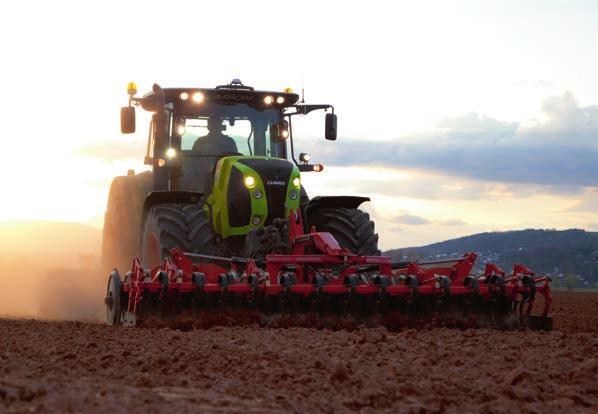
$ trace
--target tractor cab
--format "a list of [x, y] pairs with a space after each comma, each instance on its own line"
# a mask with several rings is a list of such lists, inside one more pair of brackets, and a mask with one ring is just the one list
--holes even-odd
[[282, 92], [258, 91], [236, 79], [230, 83], [212, 88], [162, 88], [155, 84], [152, 91], [141, 98], [134, 97], [138, 88], [130, 83], [128, 90], [130, 96], [129, 105], [121, 109], [121, 129], [123, 133], [135, 132], [135, 105], [153, 113], [149, 134], [145, 163], [152, 166], [154, 191], [188, 191], [211, 194], [215, 171], [219, 161], [224, 157], [237, 156], [292, 160], [301, 171], [320, 171], [323, 167], [308, 165], [305, 154], [296, 161], [292, 143], [289, 151], [288, 141], [292, 140], [291, 117], [296, 114], [305, 114], [316, 109], [332, 110], [327, 116], [327, 139], [336, 139], [336, 118], [331, 105], [311, 105], [297, 104], [299, 96], [288, 89]]

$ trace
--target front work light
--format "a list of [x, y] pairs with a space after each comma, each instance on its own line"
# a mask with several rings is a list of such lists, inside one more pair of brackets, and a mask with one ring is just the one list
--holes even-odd
[[283, 141], [289, 138], [290, 134], [289, 129], [289, 123], [285, 120], [283, 120], [275, 124], [274, 128], [276, 135], [276, 136], [279, 141]]
[[180, 99], [185, 101], [189, 98], [189, 94], [186, 92], [182, 92], [180, 95]]
[[176, 150], [173, 148], [168, 148], [165, 153], [167, 158], [172, 159], [176, 157]]
[[273, 103], [274, 98], [271, 96], [266, 96], [264, 99], [264, 103], [267, 105], [269, 105]]
[[280, 96], [276, 98], [276, 102], [279, 104], [283, 104], [285, 100], [284, 101], [284, 97]]
[[204, 97], [202, 93], [200, 92], [195, 92], [192, 97], [192, 98], [195, 103], [200, 103], [203, 101]]
[[300, 161], [304, 163], [308, 163], [310, 161], [311, 157], [312, 156], [308, 153], [300, 153], [299, 158]]
[[248, 175], [244, 177], [244, 183], [247, 188], [254, 188], [256, 184], [256, 181], [254, 177]]

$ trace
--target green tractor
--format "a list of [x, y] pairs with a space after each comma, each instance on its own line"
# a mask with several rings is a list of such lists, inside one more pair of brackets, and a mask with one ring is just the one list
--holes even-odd
[[304, 153], [296, 156], [293, 143], [292, 120], [295, 115], [305, 115], [316, 110], [325, 110], [325, 139], [337, 140], [337, 119], [332, 105], [310, 105], [299, 102], [299, 96], [288, 89], [283, 92], [257, 91], [235, 79], [231, 83], [213, 88], [163, 88], [154, 84], [153, 90], [142, 97], [136, 97], [137, 87], [132, 83], [128, 85], [129, 105], [121, 109], [121, 132], [128, 135], [135, 132], [135, 106], [151, 113], [145, 163], [152, 169], [138, 174], [130, 170], [126, 176], [116, 177], [111, 184], [103, 232], [102, 256], [105, 268], [129, 268], [134, 257], [139, 256], [145, 266], [152, 268], [159, 265], [171, 248], [178, 247], [189, 253], [229, 257], [257, 257], [275, 251], [282, 238], [267, 237], [280, 228], [292, 212], [300, 212], [306, 232], [314, 226], [317, 230], [331, 233], [341, 246], [361, 255], [379, 255], [378, 236], [368, 214], [357, 208], [370, 198], [351, 196], [329, 196], [309, 198], [301, 183], [301, 173], [322, 171], [321, 164], [309, 164], [310, 156]]

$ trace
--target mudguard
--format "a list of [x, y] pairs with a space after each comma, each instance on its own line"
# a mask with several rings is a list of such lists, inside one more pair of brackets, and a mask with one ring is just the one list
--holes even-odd
[[365, 202], [370, 201], [370, 197], [350, 196], [318, 196], [311, 199], [306, 206], [304, 213], [306, 222], [309, 222], [310, 215], [317, 210], [327, 208], [344, 208], [355, 209]]

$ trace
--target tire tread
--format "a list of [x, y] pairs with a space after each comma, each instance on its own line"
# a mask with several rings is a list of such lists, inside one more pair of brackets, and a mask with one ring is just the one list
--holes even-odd
[[313, 213], [313, 217], [309, 217], [309, 221], [310, 225], [315, 225], [317, 230], [329, 232], [334, 236], [342, 247], [347, 248], [354, 253], [361, 255], [380, 255], [380, 251], [378, 247], [378, 241], [379, 237], [375, 230], [375, 226], [374, 222], [370, 220], [369, 214], [359, 209], [340, 208], [329, 208], [318, 210]]

